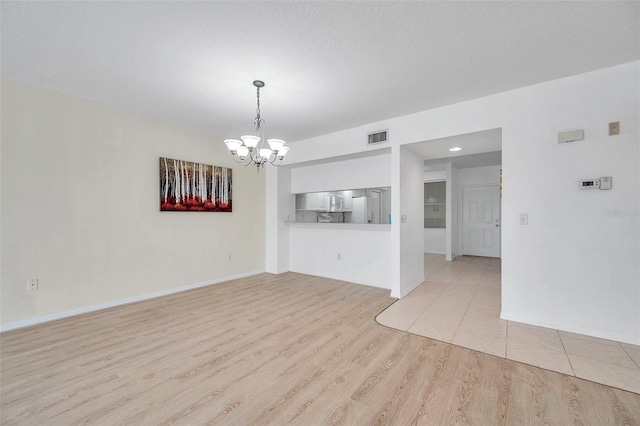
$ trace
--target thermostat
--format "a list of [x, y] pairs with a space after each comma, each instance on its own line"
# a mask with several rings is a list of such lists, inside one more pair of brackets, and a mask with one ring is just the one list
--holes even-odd
[[600, 183], [599, 179], [585, 179], [587, 180], [582, 180], [580, 184], [581, 189], [599, 189], [600, 187]]

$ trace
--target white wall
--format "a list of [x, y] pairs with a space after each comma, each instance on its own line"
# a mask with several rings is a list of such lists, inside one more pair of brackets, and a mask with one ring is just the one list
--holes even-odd
[[458, 183], [460, 188], [471, 186], [486, 186], [499, 185], [500, 183], [499, 173], [502, 167], [500, 164], [496, 166], [490, 166], [470, 168], [460, 169], [458, 171], [458, 176], [459, 180]]
[[391, 157], [389, 153], [379, 155], [347, 160], [342, 160], [321, 164], [291, 168], [291, 192], [296, 193], [301, 193], [381, 187], [391, 187]]
[[[391, 270], [390, 265], [391, 253], [390, 234], [388, 226], [381, 230], [379, 225], [362, 225], [359, 229], [347, 228], [341, 224], [333, 226], [329, 224], [314, 225], [290, 225], [289, 239], [292, 249], [290, 253], [290, 271], [320, 276], [389, 289], [391, 288]], [[336, 259], [339, 252], [342, 259]], [[370, 230], [362, 229], [370, 226]]]
[[291, 192], [291, 169], [285, 165], [278, 167], [268, 167], [266, 171], [267, 187], [272, 188], [278, 188], [274, 193], [278, 195], [274, 197], [268, 197], [266, 201], [265, 223], [266, 235], [266, 271], [270, 273], [281, 273], [289, 271], [289, 240], [288, 235], [289, 229], [285, 222], [295, 221], [296, 217], [295, 204], [295, 196]]
[[[640, 344], [639, 218], [637, 213], [640, 206], [639, 97], [640, 63], [636, 62], [520, 90], [521, 102], [512, 102], [514, 108], [524, 112], [511, 118], [503, 133], [503, 236], [502, 240], [503, 266], [503, 318]], [[585, 191], [577, 189], [580, 179], [612, 175], [615, 188], [609, 191]], [[557, 145], [557, 132], [584, 128], [585, 141]], [[607, 136], [607, 123], [620, 121], [621, 135]], [[519, 226], [518, 220], [519, 213], [529, 213], [529, 226]], [[623, 211], [625, 216], [607, 216], [608, 211]]]
[[[2, 232], [1, 321], [3, 329], [35, 322], [39, 319], [146, 295], [171, 291], [178, 288], [223, 280], [231, 277], [264, 271], [265, 221], [254, 219], [265, 216], [264, 174], [257, 174], [254, 168], [236, 167], [221, 141], [210, 136], [62, 94], [12, 81], [2, 80], [1, 131]], [[233, 213], [159, 212], [159, 160], [160, 156], [233, 167]], [[26, 292], [27, 278], [39, 278], [39, 291]]]
[[459, 255], [459, 243], [460, 225], [458, 221], [459, 213], [459, 205], [457, 195], [459, 191], [458, 178], [458, 169], [451, 163], [446, 163], [446, 179], [447, 183], [446, 190], [446, 223], [447, 223], [445, 235], [445, 259], [450, 261]]
[[406, 148], [400, 148], [400, 180], [402, 184], [400, 188], [400, 214], [406, 218], [406, 223], [400, 223], [400, 282], [399, 297], [403, 297], [424, 281], [424, 258], [423, 254], [424, 240], [424, 167], [423, 160]]
[[[640, 256], [640, 226], [637, 212], [640, 207], [640, 164], [638, 118], [640, 61], [609, 68], [498, 94], [292, 143], [293, 161], [306, 161], [336, 152], [344, 154], [364, 151], [362, 140], [367, 131], [383, 128], [389, 129], [393, 146], [401, 145], [502, 127], [503, 196], [502, 201], [502, 277], [503, 283], [502, 318], [640, 344], [640, 273], [638, 267]], [[614, 188], [610, 191], [582, 191], [577, 189], [579, 179], [613, 175]], [[584, 128], [585, 141], [557, 145], [557, 132]], [[607, 137], [607, 122], [620, 121], [621, 135]], [[400, 166], [400, 155], [392, 150], [392, 172]], [[529, 226], [519, 226], [519, 213], [529, 213]], [[399, 214], [399, 200], [394, 195], [392, 209]], [[392, 248], [392, 258], [401, 250], [395, 244]]]
[[424, 228], [424, 253], [439, 254], [446, 254], [446, 228]]
[[435, 171], [425, 172], [424, 175], [424, 180], [425, 182], [436, 181], [441, 181], [446, 180], [446, 170], [438, 170], [440, 171]]

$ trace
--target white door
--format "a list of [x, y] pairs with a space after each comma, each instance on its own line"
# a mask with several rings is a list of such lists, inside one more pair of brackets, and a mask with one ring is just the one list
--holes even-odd
[[367, 207], [367, 197], [358, 197], [352, 199], [352, 204], [351, 223], [366, 223]]
[[463, 246], [462, 253], [468, 255], [494, 257], [500, 257], [500, 190], [499, 186], [490, 186], [486, 187], [473, 187], [463, 188]]

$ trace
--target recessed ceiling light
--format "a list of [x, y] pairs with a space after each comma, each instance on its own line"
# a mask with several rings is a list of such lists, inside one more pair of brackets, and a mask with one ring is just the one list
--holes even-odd
[[460, 147], [453, 147], [449, 149], [449, 151], [454, 152], [460, 151], [463, 149]]

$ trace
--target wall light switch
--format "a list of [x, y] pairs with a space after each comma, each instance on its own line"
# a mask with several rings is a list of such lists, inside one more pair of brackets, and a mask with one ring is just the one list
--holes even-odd
[[520, 225], [528, 225], [528, 214], [520, 214]]
[[599, 178], [600, 186], [599, 190], [610, 190], [612, 187], [612, 178], [610, 177], [601, 177]]
[[407, 223], [407, 215], [401, 215], [401, 223]]
[[609, 135], [619, 135], [620, 129], [620, 123], [618, 122], [610, 122], [608, 126], [609, 126]]

